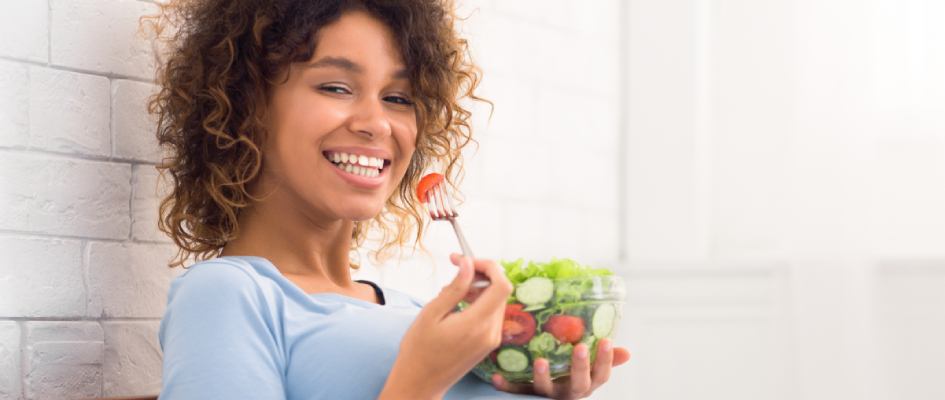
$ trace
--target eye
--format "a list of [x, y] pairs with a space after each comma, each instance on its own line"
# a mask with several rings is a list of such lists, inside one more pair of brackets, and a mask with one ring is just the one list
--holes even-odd
[[412, 101], [405, 97], [399, 96], [388, 96], [383, 98], [385, 99], [383, 100], [393, 103], [401, 105], [413, 105]]
[[324, 92], [332, 93], [337, 94], [350, 94], [351, 92], [346, 87], [337, 85], [321, 85], [318, 89]]

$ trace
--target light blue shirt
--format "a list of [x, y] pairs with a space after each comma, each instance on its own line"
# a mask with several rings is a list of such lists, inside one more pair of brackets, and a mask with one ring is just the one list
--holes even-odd
[[[266, 258], [246, 256], [226, 256], [196, 263], [172, 282], [168, 296], [168, 305], [159, 330], [159, 341], [164, 354], [161, 399], [293, 399], [374, 399], [380, 393], [399, 350], [400, 341], [424, 304], [401, 291], [383, 287], [384, 305], [330, 292], [307, 294], [281, 274]], [[481, 399], [538, 398], [498, 391], [469, 372], [448, 391], [443, 399]]]

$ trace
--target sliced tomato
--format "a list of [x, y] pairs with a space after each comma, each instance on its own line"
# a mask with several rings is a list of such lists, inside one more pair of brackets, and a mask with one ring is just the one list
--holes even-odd
[[534, 336], [537, 324], [534, 318], [530, 313], [522, 311], [523, 305], [519, 304], [506, 305], [505, 315], [502, 330], [502, 344], [525, 345]]
[[583, 336], [585, 329], [585, 325], [583, 319], [579, 317], [570, 315], [553, 315], [543, 326], [544, 331], [551, 333], [559, 341], [563, 343], [576, 343], [580, 341]]
[[417, 186], [416, 191], [417, 198], [422, 202], [426, 202], [427, 198], [428, 191], [438, 184], [443, 181], [444, 177], [438, 173], [430, 173], [421, 178]]

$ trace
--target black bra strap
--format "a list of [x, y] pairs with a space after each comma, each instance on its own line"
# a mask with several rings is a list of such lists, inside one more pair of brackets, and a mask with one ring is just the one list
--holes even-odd
[[370, 281], [366, 280], [359, 280], [361, 279], [355, 281], [358, 282], [366, 283], [372, 286], [377, 297], [378, 298], [381, 305], [385, 305], [387, 303], [386, 302], [383, 291], [381, 289], [378, 285]]

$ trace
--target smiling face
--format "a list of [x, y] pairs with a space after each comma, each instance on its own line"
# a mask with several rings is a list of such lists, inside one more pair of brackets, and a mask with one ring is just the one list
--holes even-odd
[[415, 148], [417, 124], [404, 64], [388, 27], [368, 14], [360, 11], [352, 11], [344, 14], [335, 22], [320, 29], [314, 55], [308, 63], [290, 64], [287, 81], [274, 88], [270, 103], [269, 136], [263, 147], [263, 169], [259, 184], [266, 195], [274, 185], [278, 197], [290, 201], [289, 207], [300, 206], [306, 215], [333, 220], [367, 220], [379, 214], [387, 200], [400, 183], [408, 167]]

